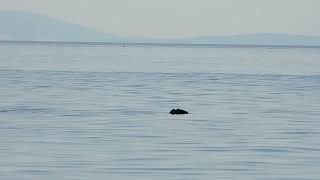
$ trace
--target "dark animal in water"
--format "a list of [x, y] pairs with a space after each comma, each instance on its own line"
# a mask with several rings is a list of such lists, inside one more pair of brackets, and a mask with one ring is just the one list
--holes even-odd
[[184, 110], [175, 108], [176, 109], [172, 109], [170, 112], [170, 114], [175, 115], [184, 114], [188, 114], [188, 112]]

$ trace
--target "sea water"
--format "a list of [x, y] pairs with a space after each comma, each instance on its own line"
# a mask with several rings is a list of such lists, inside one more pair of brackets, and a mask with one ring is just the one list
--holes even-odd
[[[124, 47], [120, 44], [48, 43], [8, 43], [0, 43], [0, 179], [13, 180], [38, 180], [137, 179], [181, 180], [206, 179], [320, 179], [320, 48], [313, 47], [259, 46], [219, 46], [197, 45], [128, 44]], [[189, 115], [169, 115], [171, 108], [180, 108], [189, 111]]]

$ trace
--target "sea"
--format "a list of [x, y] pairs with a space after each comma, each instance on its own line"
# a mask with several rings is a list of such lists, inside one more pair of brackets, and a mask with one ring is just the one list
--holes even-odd
[[[251, 179], [312, 180], [320, 179], [320, 47], [288, 46], [254, 46], [218, 45], [92, 43], [35, 42], [0, 42], [0, 179], [7, 180], [110, 180], [176, 180]], [[179, 108], [190, 112], [185, 115], [169, 115], [172, 108]]]

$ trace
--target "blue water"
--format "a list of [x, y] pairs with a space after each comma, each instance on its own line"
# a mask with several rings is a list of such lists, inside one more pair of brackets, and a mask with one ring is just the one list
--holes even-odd
[[[219, 179], [320, 179], [320, 48], [288, 47], [195, 46], [137, 45], [121, 45], [5, 43], [0, 43], [0, 179], [13, 180], [38, 180], [136, 179], [164, 179], [168, 180]], [[174, 106], [190, 111], [189, 115], [173, 116], [168, 113]]]

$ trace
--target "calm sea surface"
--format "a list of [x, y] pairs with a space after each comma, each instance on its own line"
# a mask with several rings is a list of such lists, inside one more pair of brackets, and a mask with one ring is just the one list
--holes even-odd
[[[64, 44], [0, 43], [0, 179], [9, 180], [86, 180], [91, 179], [178, 180], [248, 179], [320, 179], [320, 48], [263, 46], [265, 47], [211, 46], [137, 45], [77, 44]], [[179, 116], [173, 116], [168, 113], [174, 106], [187, 110], [192, 114]]]

